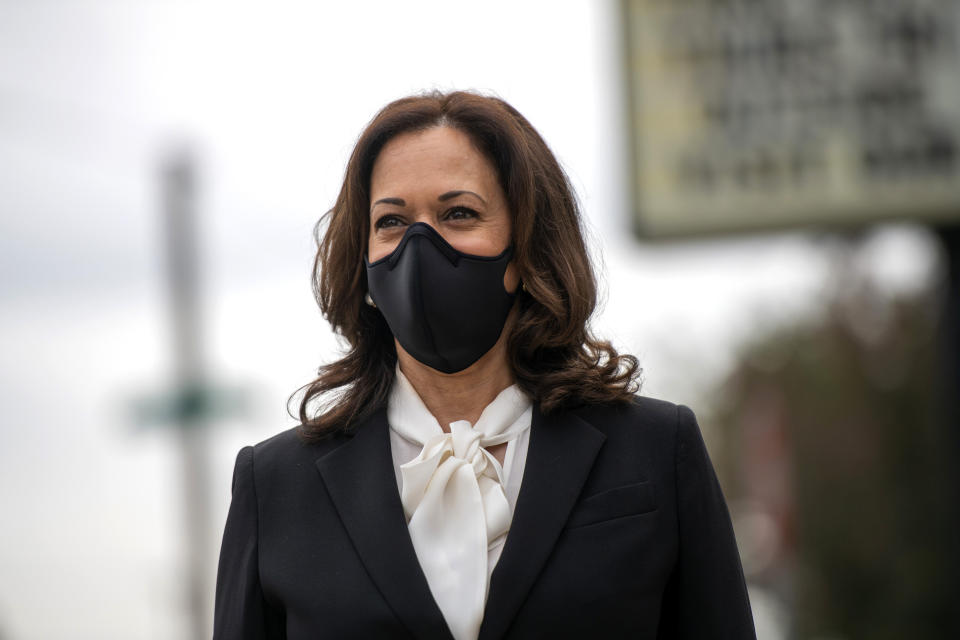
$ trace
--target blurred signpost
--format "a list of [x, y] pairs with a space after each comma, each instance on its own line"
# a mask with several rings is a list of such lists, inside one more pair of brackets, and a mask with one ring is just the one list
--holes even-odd
[[[920, 221], [934, 228], [942, 241], [947, 280], [941, 325], [943, 443], [960, 456], [960, 106], [960, 3], [955, 0], [850, 0], [621, 0], [624, 41], [624, 62], [630, 141], [633, 228], [640, 239], [650, 240], [801, 228], [857, 228], [884, 221]], [[957, 494], [952, 513], [932, 514], [926, 526], [946, 525], [956, 534], [960, 508], [960, 470], [946, 480]], [[960, 591], [960, 552], [955, 547], [944, 563]], [[955, 613], [951, 628], [960, 626]]]
[[635, 230], [646, 239], [818, 225], [854, 225], [890, 220], [960, 221], [960, 4], [952, 0], [861, 2], [766, 0], [623, 0], [631, 146]]
[[180, 150], [168, 157], [162, 169], [162, 190], [175, 376], [173, 390], [136, 399], [134, 409], [139, 424], [172, 427], [178, 440], [182, 462], [181, 477], [185, 551], [184, 568], [187, 588], [185, 598], [189, 614], [190, 638], [197, 640], [208, 638], [212, 632], [209, 617], [212, 586], [207, 579], [207, 569], [210, 565], [210, 537], [209, 458], [206, 430], [214, 420], [245, 412], [248, 393], [245, 389], [214, 386], [208, 379], [203, 357], [201, 298], [199, 291], [198, 244], [196, 205], [196, 168], [193, 156], [187, 150]]

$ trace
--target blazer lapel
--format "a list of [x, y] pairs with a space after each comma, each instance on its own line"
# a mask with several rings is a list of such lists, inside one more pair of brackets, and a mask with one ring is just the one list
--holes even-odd
[[480, 640], [500, 638], [504, 635], [548, 558], [581, 491], [605, 438], [602, 433], [570, 412], [561, 412], [555, 415], [543, 416], [535, 404], [527, 459], [515, 512], [502, 555], [493, 573], [484, 617], [479, 636]]
[[427, 638], [452, 638], [441, 612], [434, 600], [413, 548], [396, 484], [390, 447], [388, 426], [385, 410], [380, 410], [359, 427], [351, 440], [319, 459], [316, 463], [337, 511], [368, 573], [397, 616], [415, 636]]

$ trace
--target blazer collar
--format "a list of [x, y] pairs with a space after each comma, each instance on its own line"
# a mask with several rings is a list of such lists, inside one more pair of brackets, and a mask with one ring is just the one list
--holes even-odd
[[370, 576], [399, 619], [417, 638], [453, 638], [430, 591], [410, 538], [394, 474], [385, 409], [380, 410], [359, 426], [352, 439], [315, 461], [340, 518]]
[[490, 640], [504, 636], [552, 551], [587, 478], [605, 438], [601, 432], [569, 411], [543, 416], [535, 404], [527, 459], [515, 512], [502, 554], [492, 575], [490, 588], [479, 636], [479, 640]]
[[[358, 427], [354, 438], [315, 461], [340, 518], [372, 580], [403, 624], [418, 638], [452, 638], [418, 562], [407, 527], [393, 469], [386, 410], [380, 410]], [[518, 500], [506, 544], [492, 576], [479, 640], [490, 640], [504, 636], [549, 556], [582, 489], [606, 436], [569, 411], [544, 416], [534, 403], [529, 448]]]

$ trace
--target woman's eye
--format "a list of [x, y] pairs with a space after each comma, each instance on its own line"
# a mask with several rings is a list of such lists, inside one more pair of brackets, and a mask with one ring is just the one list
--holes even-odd
[[450, 220], [467, 219], [476, 217], [477, 213], [473, 210], [465, 207], [454, 207], [448, 211], [445, 217]]
[[392, 215], [386, 215], [381, 217], [376, 221], [375, 226], [378, 229], [401, 226], [403, 223], [403, 221], [397, 217]]

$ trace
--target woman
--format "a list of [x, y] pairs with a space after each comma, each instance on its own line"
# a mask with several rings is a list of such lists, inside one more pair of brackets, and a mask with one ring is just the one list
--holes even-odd
[[302, 425], [239, 453], [217, 580], [215, 638], [493, 638], [510, 637], [753, 638], [752, 620], [730, 520], [694, 417], [686, 408], [634, 395], [638, 362], [591, 336], [587, 328], [597, 294], [582, 236], [578, 209], [567, 179], [543, 140], [519, 113], [499, 99], [457, 92], [405, 98], [387, 106], [371, 121], [356, 145], [315, 261], [315, 294], [327, 319], [349, 346], [343, 359], [321, 368], [299, 407]]

